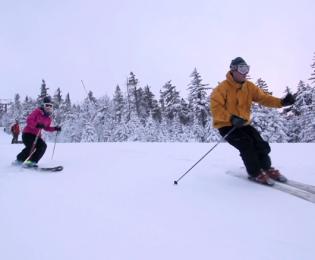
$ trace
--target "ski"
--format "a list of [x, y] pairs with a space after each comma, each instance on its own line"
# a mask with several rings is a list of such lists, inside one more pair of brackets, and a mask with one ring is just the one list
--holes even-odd
[[[310, 192], [291, 185], [287, 183], [283, 183], [275, 181], [273, 185], [267, 185], [258, 183], [254, 181], [251, 181], [244, 173], [229, 171], [225, 172], [232, 176], [247, 180], [254, 183], [264, 186], [268, 187], [281, 191], [299, 198], [303, 199], [312, 203], [315, 203], [315, 194]], [[293, 181], [289, 181], [289, 183], [292, 182]]]
[[12, 166], [19, 167], [22, 169], [32, 170], [36, 171], [47, 172], [58, 172], [63, 170], [63, 166], [58, 165], [60, 166], [46, 167], [42, 166], [34, 167], [23, 167], [23, 164], [16, 164], [12, 163]]
[[46, 172], [58, 172], [63, 170], [63, 166], [56, 166], [52, 167], [40, 167], [34, 168], [34, 170]]
[[286, 185], [299, 189], [309, 192], [313, 194], [315, 194], [315, 186], [311, 185], [296, 181], [288, 179], [287, 182], [285, 182]]
[[275, 185], [271, 187], [274, 188], [280, 191], [282, 191], [292, 195], [308, 201], [314, 203], [315, 203], [315, 194], [304, 190], [299, 188], [297, 188], [287, 184], [288, 183], [275, 182]]

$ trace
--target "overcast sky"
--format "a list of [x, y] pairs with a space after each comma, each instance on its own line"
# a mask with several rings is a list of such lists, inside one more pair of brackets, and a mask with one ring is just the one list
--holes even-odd
[[59, 86], [65, 96], [68, 91], [73, 101], [82, 100], [86, 95], [81, 83], [82, 79], [88, 90], [92, 90], [96, 97], [106, 95], [112, 96], [115, 87], [118, 83], [124, 90], [127, 77], [132, 70], [139, 80], [141, 86], [149, 85], [156, 95], [166, 81], [171, 80], [184, 97], [194, 66], [200, 73], [204, 82], [213, 87], [224, 79], [231, 60], [237, 56], [242, 56], [251, 66], [250, 76], [254, 82], [259, 77], [265, 80], [275, 95], [282, 96], [286, 86], [295, 89], [299, 80], [306, 80], [310, 77], [315, 48], [315, 0], [309, 0], [267, 0], [261, 1], [247, 0], [173, 0], [161, 0], [157, 1], [143, 0], [27, 0], [0, 0], [0, 63], [1, 79], [0, 98], [13, 98], [15, 93], [19, 93], [24, 100], [26, 94], [35, 98], [39, 93], [42, 77], [46, 80], [51, 96]]

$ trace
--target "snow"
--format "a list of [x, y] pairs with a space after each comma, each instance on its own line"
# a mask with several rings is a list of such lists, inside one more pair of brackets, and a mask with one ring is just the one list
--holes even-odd
[[[18, 144], [10, 145], [11, 137], [0, 131], [0, 259], [9, 260], [47, 260], [94, 259], [120, 260], [203, 259], [264, 260], [268, 259], [303, 260], [314, 259], [315, 205], [306, 201], [273, 189], [248, 182], [224, 173], [228, 170], [239, 169], [242, 163], [237, 151], [225, 143], [218, 146], [175, 186], [172, 182], [179, 177], [213, 146], [213, 144], [185, 143], [57, 143], [53, 161], [51, 157], [54, 143], [49, 143], [41, 165], [64, 165], [64, 171], [59, 173], [42, 173], [14, 167], [10, 165], [24, 145]], [[290, 178], [315, 185], [313, 154], [315, 144], [272, 144], [271, 156], [275, 166], [279, 168]]]

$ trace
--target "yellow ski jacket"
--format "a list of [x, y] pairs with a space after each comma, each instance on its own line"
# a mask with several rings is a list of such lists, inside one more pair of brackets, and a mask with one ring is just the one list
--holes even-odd
[[211, 95], [210, 104], [212, 114], [213, 118], [213, 125], [215, 128], [219, 128], [232, 125], [230, 121], [232, 115], [235, 115], [247, 120], [248, 124], [250, 123], [250, 119], [252, 102], [256, 102], [264, 106], [278, 108], [282, 107], [281, 103], [281, 99], [272, 96], [266, 93], [261, 89], [257, 86], [251, 82], [247, 80], [241, 84], [233, 80], [232, 74], [229, 71], [226, 76], [226, 80], [220, 83], [213, 91]]

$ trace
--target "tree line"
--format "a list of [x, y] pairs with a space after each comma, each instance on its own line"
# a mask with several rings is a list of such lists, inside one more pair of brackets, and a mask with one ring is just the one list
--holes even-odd
[[[191, 74], [187, 90], [188, 94], [187, 98], [183, 98], [172, 81], [168, 81], [162, 86], [158, 96], [153, 93], [148, 85], [140, 86], [139, 80], [133, 72], [129, 74], [124, 92], [118, 84], [111, 98], [107, 96], [96, 98], [92, 91], [88, 92], [86, 98], [78, 104], [72, 104], [69, 92], [64, 97], [59, 87], [52, 96], [54, 103], [54, 123], [63, 126], [58, 141], [63, 142], [124, 142], [129, 141], [152, 142], [214, 142], [220, 140], [217, 130], [212, 127], [212, 116], [210, 110], [210, 96], [213, 89], [203, 82], [201, 75], [195, 68]], [[283, 109], [277, 109], [267, 108], [257, 104], [253, 105], [253, 117], [252, 124], [258, 128], [264, 138], [270, 142], [315, 142], [315, 54], [314, 52], [311, 77], [306, 81], [300, 81], [296, 87], [296, 91], [292, 92], [287, 86], [283, 94], [290, 92], [294, 94], [296, 102], [293, 106]], [[16, 94], [13, 102], [6, 113], [0, 113], [0, 125], [8, 127], [17, 119], [24, 125], [27, 116], [36, 106], [40, 105], [40, 100], [50, 93], [43, 79], [39, 94], [37, 98], [26, 97], [22, 102], [20, 95]], [[255, 84], [271, 95], [268, 84], [260, 77]], [[46, 139], [55, 138], [49, 134], [46, 134]]]

